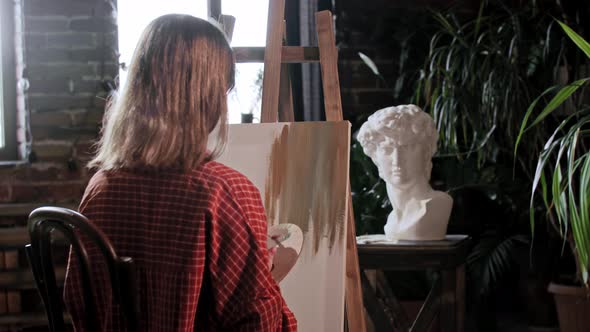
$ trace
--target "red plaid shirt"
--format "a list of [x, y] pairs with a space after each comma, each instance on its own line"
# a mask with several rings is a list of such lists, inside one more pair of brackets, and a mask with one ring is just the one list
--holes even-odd
[[[266, 248], [267, 225], [265, 212], [257, 189], [244, 175], [217, 162], [209, 162], [193, 172], [169, 171], [144, 171], [138, 172], [118, 171], [98, 172], [90, 181], [80, 206], [80, 211], [101, 229], [111, 240], [119, 256], [131, 256], [135, 261], [140, 289], [141, 312], [140, 331], [297, 331], [296, 319], [287, 307], [278, 287], [268, 269], [268, 252]], [[104, 262], [94, 257], [93, 266], [99, 312], [100, 331], [125, 331], [125, 323], [112, 296]], [[82, 298], [81, 282], [76, 260], [70, 258], [64, 295], [66, 304], [78, 332], [84, 331], [84, 306]], [[90, 257], [97, 256], [97, 252], [91, 248]]]

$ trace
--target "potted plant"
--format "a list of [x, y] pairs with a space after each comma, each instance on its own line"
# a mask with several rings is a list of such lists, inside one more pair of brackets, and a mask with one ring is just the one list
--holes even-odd
[[[525, 133], [533, 128], [543, 127], [548, 119], [558, 119], [556, 128], [546, 140], [537, 160], [530, 201], [530, 225], [533, 235], [540, 217], [545, 217], [563, 240], [564, 248], [569, 248], [575, 261], [576, 271], [571, 284], [550, 283], [549, 290], [555, 297], [561, 331], [579, 331], [580, 327], [590, 328], [590, 280], [589, 276], [590, 262], [590, 148], [590, 109], [585, 102], [584, 94], [573, 94], [587, 85], [590, 77], [578, 79], [564, 87], [553, 87], [548, 89], [535, 100], [527, 109], [515, 144], [514, 155], [518, 155], [518, 148], [522, 141], [526, 139]], [[565, 33], [590, 60], [590, 44], [562, 22], [557, 21]], [[553, 94], [553, 96], [538, 115], [532, 117], [538, 103]], [[566, 102], [574, 106], [569, 115], [555, 116]], [[536, 215], [534, 207], [538, 200], [542, 201], [546, 212], [541, 216]]]
[[[392, 84], [384, 84], [392, 87], [392, 103], [404, 83], [414, 85], [413, 96], [405, 96], [405, 104], [411, 100], [433, 116], [439, 132], [439, 151], [433, 161], [432, 186], [450, 193], [455, 201], [449, 231], [470, 234], [475, 243], [468, 260], [468, 296], [470, 307], [485, 330], [491, 330], [495, 317], [494, 302], [498, 292], [513, 293], [505, 287], [507, 278], [512, 278], [519, 265], [515, 252], [526, 252], [527, 216], [517, 207], [528, 204], [529, 175], [521, 175], [534, 160], [533, 146], [538, 146], [534, 140], [527, 140], [529, 156], [519, 156], [519, 183], [513, 180], [512, 155], [514, 140], [519, 128], [517, 119], [521, 119], [527, 106], [545, 87], [538, 83], [551, 79], [557, 50], [546, 47], [547, 36], [552, 34], [551, 27], [547, 28], [548, 16], [533, 6], [515, 9], [496, 1], [483, 1], [479, 10], [470, 18], [461, 7], [442, 12], [433, 12], [433, 34], [426, 52], [417, 52], [425, 55], [425, 61], [411, 68], [403, 61], [404, 43], [400, 49], [400, 67], [405, 66], [397, 76], [409, 78], [401, 83], [399, 79]], [[372, 166], [362, 159], [362, 153], [356, 154], [353, 144], [351, 171], [355, 175], [351, 180], [357, 225], [357, 231], [373, 232], [382, 230], [384, 212], [390, 209], [385, 191], [372, 171]], [[358, 55], [381, 81], [387, 81], [376, 64], [364, 54]]]

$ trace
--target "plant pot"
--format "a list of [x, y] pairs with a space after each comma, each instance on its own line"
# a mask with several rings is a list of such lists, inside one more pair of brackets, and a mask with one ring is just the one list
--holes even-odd
[[547, 291], [550, 282], [547, 279], [533, 273], [529, 273], [526, 278], [521, 278], [522, 295], [526, 309], [527, 319], [529, 330], [551, 330], [558, 331], [558, 324], [557, 311], [555, 307], [555, 303], [554, 296]]
[[573, 332], [586, 331], [590, 330], [590, 293], [584, 287], [569, 286], [552, 283], [548, 286], [548, 291], [554, 295], [558, 316], [559, 323], [561, 332]]
[[253, 121], [253, 114], [251, 113], [241, 113], [241, 123], [252, 123]]

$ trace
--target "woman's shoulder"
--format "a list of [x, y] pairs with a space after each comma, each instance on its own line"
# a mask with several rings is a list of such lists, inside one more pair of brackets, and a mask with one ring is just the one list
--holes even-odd
[[243, 190], [249, 191], [256, 190], [255, 186], [244, 174], [233, 168], [216, 161], [211, 161], [204, 164], [196, 173], [200, 176], [205, 178], [209, 181], [214, 183], [223, 185], [228, 187], [235, 191], [236, 190], [240, 191]]
[[215, 161], [209, 161], [204, 164], [198, 169], [197, 174], [201, 174], [202, 176], [206, 176], [227, 182], [228, 181], [247, 180], [247, 177], [240, 172], [233, 168], [219, 162]]

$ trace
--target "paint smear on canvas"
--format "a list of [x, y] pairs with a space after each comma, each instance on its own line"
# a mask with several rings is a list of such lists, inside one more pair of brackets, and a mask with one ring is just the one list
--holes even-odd
[[313, 229], [313, 254], [317, 253], [320, 247], [320, 239], [324, 237], [329, 238], [330, 253], [337, 240], [344, 236], [344, 228], [346, 205], [347, 201], [340, 196], [334, 196], [330, 193], [345, 193], [348, 185], [347, 176], [348, 162], [346, 153], [328, 153], [328, 149], [347, 150], [348, 140], [342, 140], [340, 126], [349, 126], [344, 122], [334, 126], [331, 130], [317, 130], [313, 125], [301, 126], [292, 126], [284, 125], [280, 134], [273, 143], [270, 157], [265, 189], [265, 206], [270, 224], [287, 223], [297, 224], [305, 234]]

